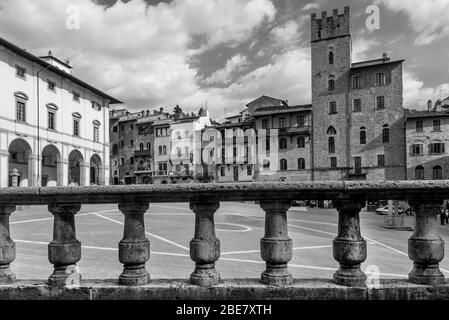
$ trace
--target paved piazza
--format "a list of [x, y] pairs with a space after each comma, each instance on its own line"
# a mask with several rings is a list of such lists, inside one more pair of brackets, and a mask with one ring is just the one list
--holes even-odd
[[[258, 278], [264, 269], [264, 263], [260, 258], [259, 244], [264, 232], [264, 214], [258, 205], [250, 203], [223, 203], [216, 215], [217, 235], [221, 241], [222, 255], [216, 266], [223, 278]], [[147, 265], [153, 279], [188, 278], [195, 267], [189, 256], [189, 242], [193, 236], [194, 228], [194, 216], [186, 203], [171, 203], [169, 204], [152, 204], [145, 218], [147, 235], [151, 242], [151, 258]], [[332, 209], [315, 209], [294, 207], [288, 212], [289, 234], [293, 241], [294, 255], [289, 267], [295, 278], [331, 278], [337, 267], [332, 255], [332, 240], [337, 234], [337, 211]], [[77, 237], [82, 243], [82, 258], [78, 266], [84, 279], [114, 279], [120, 275], [122, 267], [118, 260], [118, 244], [123, 234], [123, 216], [118, 210], [116, 205], [85, 205], [76, 218]], [[18, 279], [45, 279], [52, 273], [52, 266], [48, 261], [47, 246], [52, 237], [53, 218], [44, 207], [25, 207], [11, 215], [11, 235], [17, 245], [17, 257], [11, 268], [17, 275]], [[362, 211], [360, 215], [363, 235], [368, 243], [368, 257], [361, 270], [374, 270], [373, 266], [379, 270], [382, 278], [405, 278], [413, 266], [407, 255], [407, 239], [411, 236], [411, 231], [399, 231], [386, 229], [382, 227], [384, 217], [371, 212]], [[449, 226], [437, 226], [446, 244], [449, 237]], [[440, 265], [444, 274], [449, 277], [449, 262], [446, 257]], [[446, 245], [445, 256], [448, 256], [448, 249]]]

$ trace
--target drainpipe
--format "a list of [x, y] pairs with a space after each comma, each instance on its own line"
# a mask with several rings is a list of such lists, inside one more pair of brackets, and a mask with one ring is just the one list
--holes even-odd
[[38, 161], [37, 170], [37, 181], [38, 187], [40, 183], [41, 167], [42, 164], [39, 164], [39, 159], [41, 158], [40, 143], [40, 95], [39, 78], [39, 74], [44, 71], [48, 69], [53, 65], [49, 64], [46, 68], [43, 68], [36, 73], [37, 79], [37, 146], [38, 152], [37, 157]]

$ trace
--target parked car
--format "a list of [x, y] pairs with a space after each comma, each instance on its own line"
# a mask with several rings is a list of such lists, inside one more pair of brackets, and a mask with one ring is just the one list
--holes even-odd
[[[378, 208], [376, 211], [377, 214], [380, 215], [388, 215], [389, 213], [389, 206], [383, 206], [385, 207]], [[403, 208], [399, 206], [398, 209], [398, 214], [402, 214], [404, 213], [404, 209]]]

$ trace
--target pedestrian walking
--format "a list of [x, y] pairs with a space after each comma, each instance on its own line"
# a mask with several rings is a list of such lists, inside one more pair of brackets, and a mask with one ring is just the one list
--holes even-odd
[[441, 225], [444, 225], [445, 217], [445, 211], [444, 211], [440, 209], [439, 211], [440, 217], [440, 221]]
[[444, 212], [444, 217], [446, 225], [447, 224], [449, 224], [449, 211], [447, 208]]

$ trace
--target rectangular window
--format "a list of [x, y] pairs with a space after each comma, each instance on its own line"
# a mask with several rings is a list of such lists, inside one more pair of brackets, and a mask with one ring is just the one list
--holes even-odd
[[17, 121], [24, 122], [26, 122], [26, 107], [25, 103], [21, 101], [17, 101], [17, 112], [16, 117]]
[[23, 79], [26, 79], [26, 69], [17, 65], [16, 66], [16, 76]]
[[383, 96], [378, 96], [380, 97], [376, 97], [376, 109], [385, 109], [385, 97]]
[[335, 157], [331, 157], [330, 160], [330, 167], [334, 169], [337, 168], [337, 158]]
[[353, 89], [357, 89], [361, 88], [361, 84], [360, 77], [358, 76], [354, 76], [352, 79], [352, 87]]
[[378, 155], [378, 167], [385, 167], [385, 155]]
[[263, 121], [262, 119], [262, 129], [266, 129], [265, 130], [269, 128], [269, 121], [268, 119], [264, 119]]
[[116, 126], [113, 127], [113, 132], [116, 132], [114, 133], [118, 132], [118, 127]]
[[73, 91], [73, 101], [78, 102], [80, 102], [80, 93]]
[[335, 81], [334, 79], [330, 79], [329, 81], [328, 79], [328, 91], [334, 91], [335, 89]]
[[101, 111], [101, 104], [95, 101], [92, 101], [92, 107], [94, 110]]
[[299, 116], [298, 115], [297, 120], [298, 127], [302, 128], [305, 127], [305, 116]]
[[124, 148], [125, 143], [122, 139], [122, 141], [120, 141], [120, 148]]
[[123, 158], [120, 159], [120, 164], [121, 166], [125, 165], [125, 159]]
[[131, 140], [130, 143], [131, 147], [134, 146], [134, 140]]
[[131, 157], [130, 160], [131, 165], [133, 165], [135, 161], [135, 158], [133, 157]]
[[430, 144], [430, 150], [431, 154], [443, 154], [444, 152], [444, 144], [442, 143], [434, 143]]
[[441, 131], [441, 125], [440, 120], [433, 120], [433, 131]]
[[337, 103], [336, 101], [332, 101], [330, 102], [329, 103], [329, 114], [336, 114], [337, 112]]
[[285, 118], [281, 118], [280, 120], [279, 118], [279, 128], [284, 128], [286, 127], [285, 120], [286, 120]]
[[361, 157], [354, 157], [354, 173], [357, 174], [361, 174], [362, 165], [362, 161]]
[[376, 85], [379, 86], [385, 85], [385, 74], [383, 73], [379, 73], [377, 74], [376, 75]]
[[80, 132], [79, 127], [80, 124], [78, 119], [74, 119], [73, 122], [73, 135], [75, 136], [79, 136]]
[[48, 80], [48, 90], [53, 91], [51, 92], [56, 92], [56, 83], [52, 81]]
[[331, 154], [335, 153], [335, 138], [333, 137], [329, 137], [328, 142], [328, 152]]
[[53, 130], [55, 130], [55, 113], [53, 112], [48, 112], [48, 129]]
[[416, 132], [422, 132], [423, 130], [423, 120], [417, 120], [416, 123]]
[[414, 144], [413, 146], [412, 144], [411, 150], [411, 154], [414, 155], [423, 155], [423, 144]]
[[362, 110], [361, 99], [354, 99], [353, 102], [353, 112], [361, 112]]
[[252, 167], [253, 166], [249, 165], [247, 167], [247, 176], [252, 176]]
[[94, 142], [99, 142], [99, 128], [98, 126], [94, 126], [94, 131], [93, 136]]
[[221, 177], [225, 177], [225, 167], [220, 167], [220, 175]]

